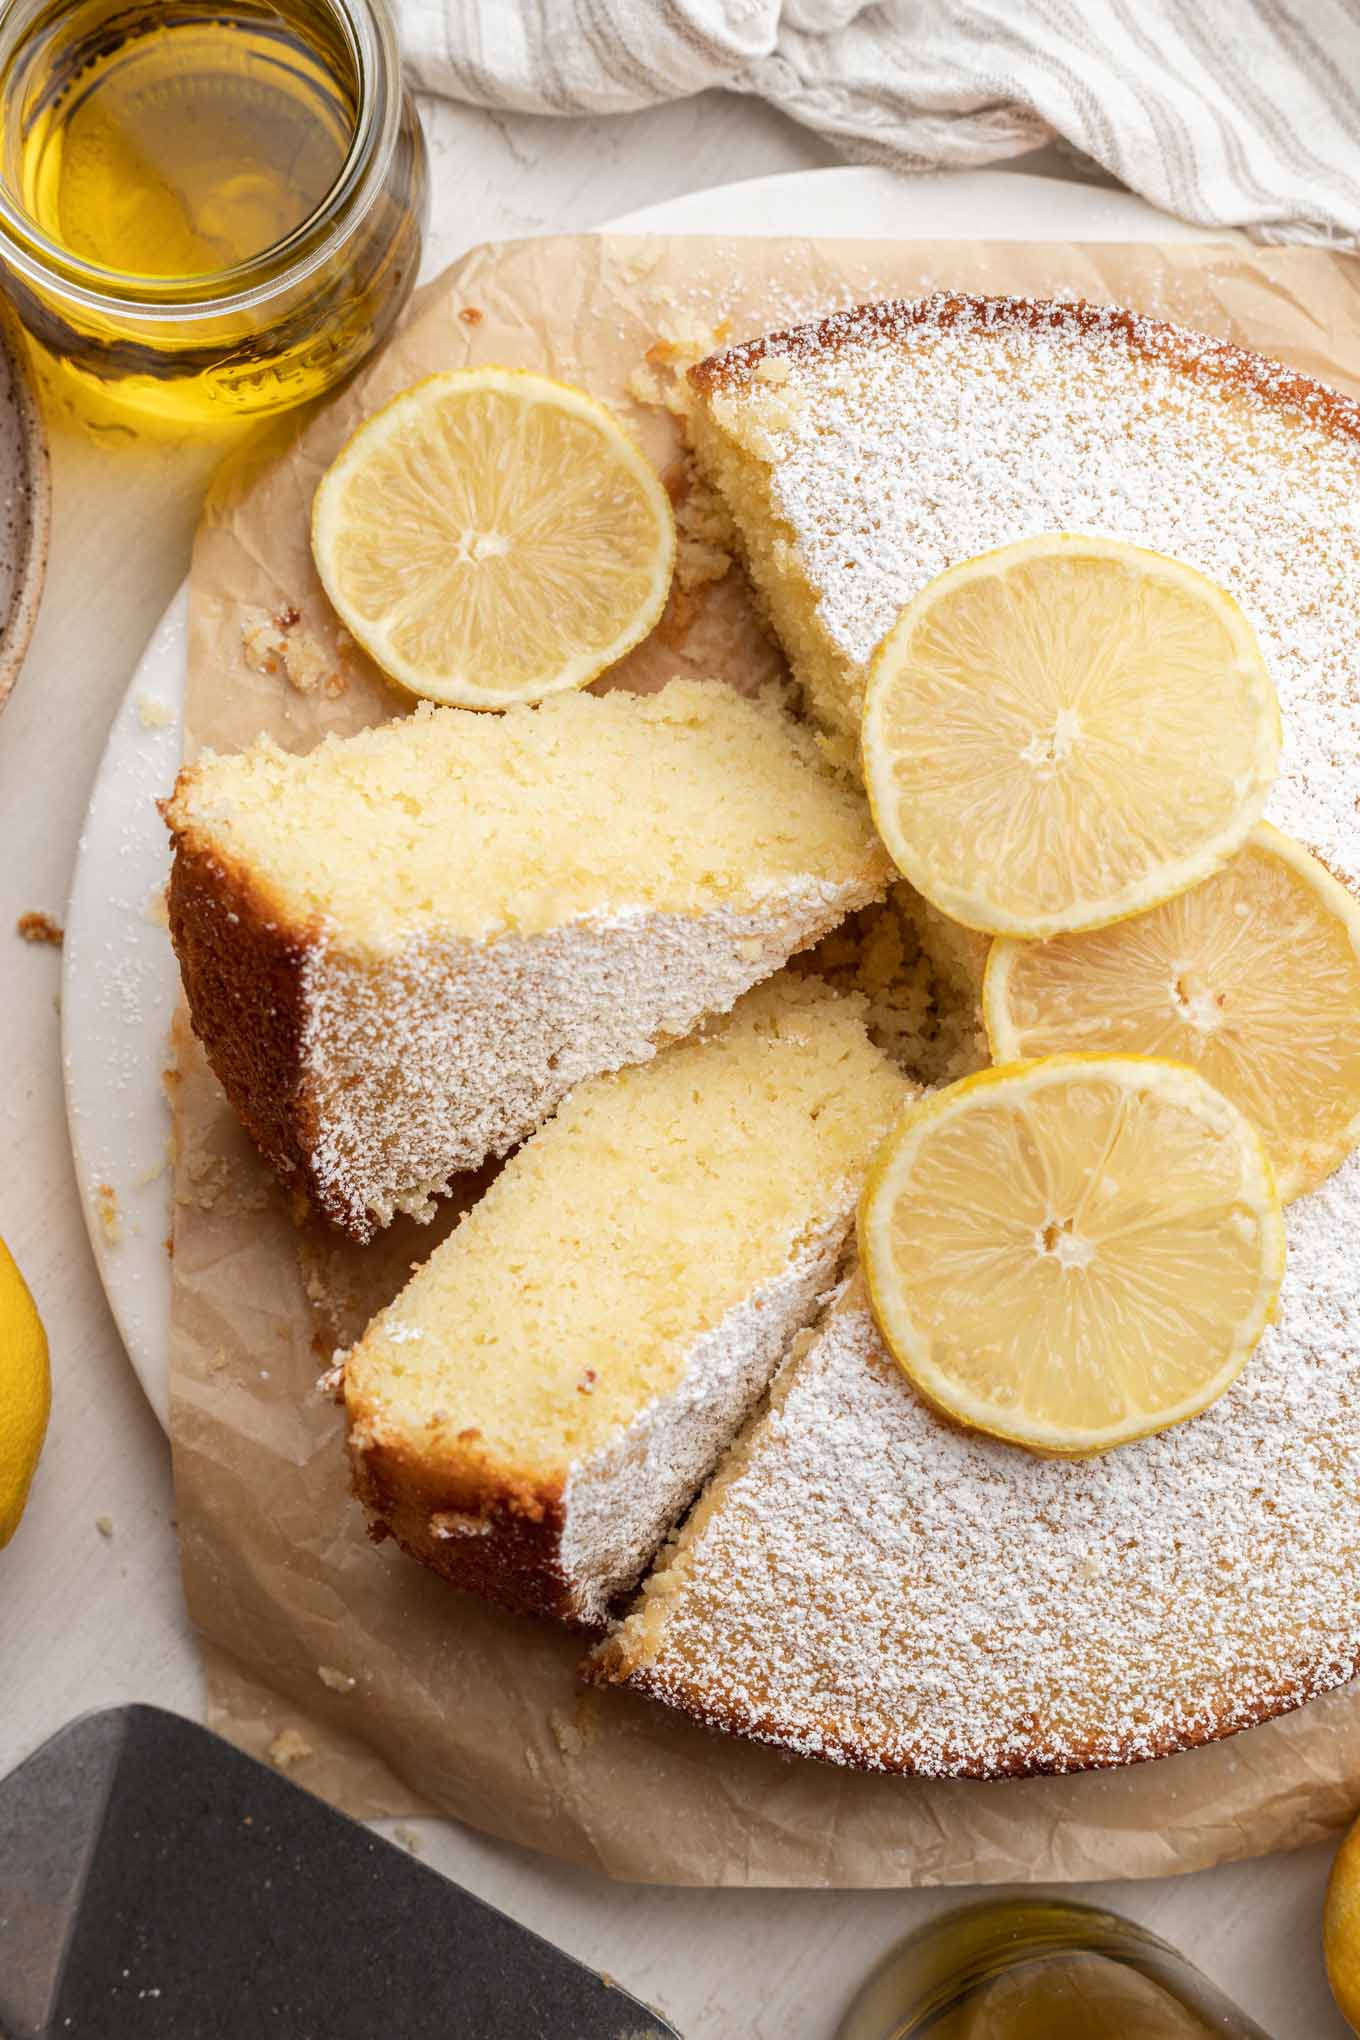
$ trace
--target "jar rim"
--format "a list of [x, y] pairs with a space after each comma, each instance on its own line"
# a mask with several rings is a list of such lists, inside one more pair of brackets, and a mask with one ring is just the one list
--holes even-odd
[[247, 311], [306, 281], [356, 229], [386, 184], [402, 116], [401, 58], [396, 29], [385, 0], [325, 0], [345, 32], [355, 61], [358, 107], [353, 137], [335, 180], [316, 207], [285, 236], [241, 262], [201, 277], [141, 278], [85, 262], [53, 241], [13, 199], [0, 178], [0, 262], [34, 283], [91, 312], [143, 321], [163, 314], [180, 323]]

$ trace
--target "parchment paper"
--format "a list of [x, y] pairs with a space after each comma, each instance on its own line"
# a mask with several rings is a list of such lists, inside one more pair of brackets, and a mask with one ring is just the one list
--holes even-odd
[[[860, 1886], [1160, 1875], [1318, 1839], [1360, 1803], [1360, 1691], [1344, 1691], [1218, 1746], [1121, 1772], [989, 1784], [903, 1780], [852, 1774], [708, 1734], [626, 1693], [581, 1694], [574, 1679], [578, 1640], [455, 1593], [388, 1545], [373, 1547], [348, 1489], [339, 1412], [314, 1391], [319, 1368], [450, 1226], [401, 1224], [365, 1251], [296, 1222], [180, 1026], [171, 1417], [185, 1581], [191, 1611], [208, 1644], [212, 1722], [256, 1753], [293, 1751], [296, 1779], [358, 1814], [434, 1810], [620, 1878], [677, 1883]], [[337, 631], [309, 563], [308, 512], [316, 480], [347, 434], [389, 396], [430, 371], [481, 360], [536, 367], [591, 388], [630, 420], [684, 501], [677, 432], [666, 410], [629, 395], [650, 349], [657, 363], [715, 328], [735, 339], [870, 297], [950, 286], [1117, 301], [1240, 341], [1353, 391], [1360, 391], [1360, 265], [1316, 251], [1197, 248], [587, 238], [479, 248], [422, 297], [409, 323], [359, 385], [234, 474], [208, 513], [193, 564], [187, 745], [239, 746], [264, 729], [299, 749], [407, 708]], [[647, 687], [684, 668], [747, 685], [771, 671], [775, 657], [753, 624], [738, 573], [705, 584], [701, 546], [663, 624], [612, 680]]]

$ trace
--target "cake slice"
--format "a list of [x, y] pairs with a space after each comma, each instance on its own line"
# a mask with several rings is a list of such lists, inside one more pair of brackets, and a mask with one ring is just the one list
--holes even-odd
[[687, 1034], [884, 888], [888, 867], [860, 795], [832, 777], [810, 737], [769, 698], [751, 701], [718, 684], [677, 679], [655, 696], [571, 694], [500, 716], [427, 709], [296, 757], [264, 740], [234, 757], [205, 754], [183, 772], [164, 811], [175, 842], [169, 918], [194, 1027], [237, 1113], [271, 1164], [328, 1218], [361, 1242], [401, 1210], [425, 1217], [449, 1178], [520, 1142], [582, 1078], [648, 1058], [659, 1043]]
[[452, 1582], [519, 1609], [598, 1624], [616, 1595], [634, 1583], [765, 1387], [794, 1332], [810, 1321], [837, 1272], [866, 1163], [911, 1089], [865, 1035], [861, 1002], [786, 973], [745, 997], [730, 1017], [646, 1064], [586, 1082], [509, 1162], [481, 1201], [342, 1360], [354, 1484], [376, 1527]]

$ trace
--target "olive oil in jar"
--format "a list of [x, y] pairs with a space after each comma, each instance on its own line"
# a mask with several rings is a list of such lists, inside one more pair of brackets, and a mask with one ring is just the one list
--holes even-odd
[[278, 408], [319, 392], [352, 367], [387, 330], [414, 282], [425, 203], [425, 156], [417, 119], [402, 90], [394, 30], [378, 0], [11, 0], [0, 16], [0, 252], [21, 317], [53, 357], [130, 407], [183, 425]]
[[1036, 1898], [985, 1903], [945, 1915], [899, 1945], [870, 1977], [844, 2019], [836, 2040], [1269, 2040], [1267, 2035], [1170, 1946], [1129, 1921], [1079, 1904]]
[[355, 132], [358, 84], [351, 51], [323, 11], [303, 27], [271, 6], [232, 0], [212, 11], [156, 1], [153, 5], [109, 15], [97, 33], [76, 42], [53, 23], [50, 74], [20, 137], [19, 189], [28, 213], [54, 242], [96, 267], [134, 277], [202, 279], [250, 261], [286, 238], [314, 213], [339, 176]]

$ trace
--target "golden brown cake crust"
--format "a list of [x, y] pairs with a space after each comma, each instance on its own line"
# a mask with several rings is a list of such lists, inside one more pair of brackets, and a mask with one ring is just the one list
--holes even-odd
[[[323, 1215], [361, 1242], [372, 1235], [329, 1192], [312, 1165], [318, 1113], [306, 1086], [303, 1050], [305, 1017], [304, 968], [316, 940], [315, 931], [289, 922], [285, 909], [266, 894], [251, 875], [198, 840], [193, 830], [174, 827], [173, 806], [190, 775], [182, 771], [172, 800], [161, 806], [173, 838], [174, 855], [168, 893], [169, 930], [180, 967], [191, 1021], [209, 1062], [242, 1124], [286, 1185], [304, 1194]], [[230, 925], [231, 940], [222, 940], [223, 924]]]
[[530, 1477], [518, 1483], [479, 1462], [474, 1443], [437, 1461], [402, 1446], [366, 1440], [362, 1420], [351, 1428], [349, 1444], [354, 1493], [369, 1513], [371, 1535], [377, 1540], [389, 1535], [410, 1555], [454, 1585], [520, 1613], [546, 1616], [583, 1628], [560, 1558], [564, 1481], [547, 1484]]
[[1059, 335], [1102, 335], [1197, 379], [1256, 396], [1285, 411], [1296, 412], [1317, 428], [1360, 442], [1360, 403], [1281, 363], [1228, 343], [1122, 308], [1080, 300], [1062, 301], [946, 292], [915, 300], [885, 300], [834, 313], [823, 319], [745, 342], [699, 361], [687, 373], [692, 386], [706, 398], [751, 383], [762, 360], [784, 356], [833, 356], [844, 347], [893, 336], [915, 326], [1044, 329]]
[[[1015, 1746], [1005, 1753], [984, 1756], [964, 1745], [918, 1764], [906, 1753], [869, 1748], [859, 1741], [837, 1737], [828, 1727], [815, 1755], [846, 1769], [908, 1776], [947, 1777], [986, 1781], [1124, 1768], [1178, 1754], [1225, 1739], [1289, 1712], [1360, 1676], [1360, 1655], [1345, 1659], [1324, 1655], [1269, 1694], [1258, 1694], [1247, 1704], [1230, 1701], [1226, 1693], [1206, 1700], [1201, 1721], [1174, 1734], [1143, 1728], [1123, 1741], [1114, 1736], [1097, 1744], [1068, 1740], [1060, 1760], [1044, 1757], [1023, 1743], [1024, 1723], [1017, 1719]], [[734, 1701], [724, 1704], [671, 1676], [663, 1684], [629, 1663], [617, 1641], [611, 1637], [583, 1661], [578, 1672], [584, 1682], [598, 1687], [621, 1686], [684, 1715], [701, 1727], [806, 1755], [806, 1727], [782, 1719], [776, 1710], [746, 1709]], [[1035, 1742], [1042, 1739], [1042, 1724], [1035, 1722]]]

